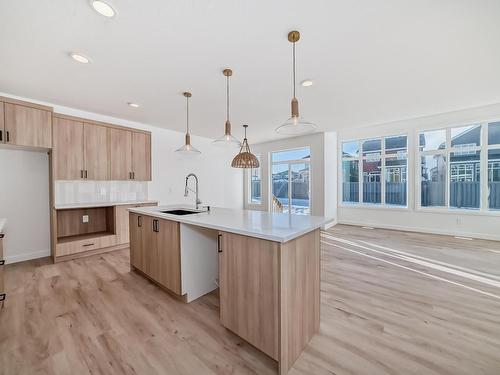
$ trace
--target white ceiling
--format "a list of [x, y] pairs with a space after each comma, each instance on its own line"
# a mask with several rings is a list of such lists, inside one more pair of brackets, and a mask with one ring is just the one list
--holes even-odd
[[[291, 92], [291, 49], [286, 37], [288, 30], [297, 29], [303, 34], [298, 46], [298, 79], [311, 78], [315, 85], [298, 90], [302, 114], [325, 130], [368, 125], [499, 102], [500, 96], [500, 0], [361, 0], [355, 1], [307, 0], [109, 0], [118, 13], [114, 19], [107, 19], [94, 12], [88, 0], [17, 0], [0, 2], [0, 91], [171, 129], [182, 130], [185, 125], [183, 91], [192, 90], [192, 133], [209, 137], [222, 135], [225, 115], [225, 81], [221, 72], [224, 67], [232, 67], [232, 121], [236, 135], [241, 137], [240, 124], [250, 123], [249, 136], [251, 143], [276, 138], [274, 128], [289, 117]], [[68, 57], [69, 51], [81, 51], [93, 60], [87, 65], [78, 64]], [[126, 106], [129, 101], [140, 103], [142, 108], [134, 109]]]

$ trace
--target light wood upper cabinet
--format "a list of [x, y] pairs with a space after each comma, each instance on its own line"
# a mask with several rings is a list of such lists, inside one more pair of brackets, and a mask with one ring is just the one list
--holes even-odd
[[84, 125], [82, 122], [56, 117], [54, 117], [53, 126], [53, 175], [55, 180], [75, 180], [83, 178], [84, 162]]
[[111, 180], [127, 180], [132, 179], [132, 132], [125, 130], [111, 128], [109, 129], [110, 143], [110, 176]]
[[5, 121], [4, 125], [5, 131], [4, 139], [6, 143], [19, 146], [42, 148], [52, 148], [52, 113], [49, 111], [11, 103], [4, 103], [4, 115]]
[[134, 180], [145, 181], [151, 181], [151, 135], [146, 133], [132, 132], [132, 177]]
[[98, 180], [129, 180], [146, 181], [151, 180], [151, 134], [143, 132], [129, 130], [101, 123], [88, 122], [84, 119], [59, 114], [55, 114], [53, 125], [53, 171], [55, 180], [75, 180], [79, 179]]
[[108, 128], [102, 126], [86, 123], [84, 125], [84, 162], [85, 178], [92, 180], [108, 180], [110, 171], [109, 172], [108, 143]]

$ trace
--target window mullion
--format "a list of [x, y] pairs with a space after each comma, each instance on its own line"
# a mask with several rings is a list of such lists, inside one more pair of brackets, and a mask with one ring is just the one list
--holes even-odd
[[385, 206], [385, 192], [386, 188], [385, 179], [385, 172], [386, 174], [385, 167], [385, 137], [381, 137], [381, 171], [380, 175], [381, 193], [381, 204]]

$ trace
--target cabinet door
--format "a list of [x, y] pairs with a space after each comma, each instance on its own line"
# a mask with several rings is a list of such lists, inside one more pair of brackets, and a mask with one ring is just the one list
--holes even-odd
[[[4, 273], [3, 275], [4, 269], [4, 265], [0, 265], [0, 294], [5, 292], [4, 285]], [[4, 235], [2, 234], [0, 234], [0, 261], [3, 260], [3, 239]]]
[[144, 239], [143, 237], [144, 267], [143, 271], [150, 277], [154, 280], [158, 281], [159, 275], [158, 253], [157, 250], [157, 237], [154, 228], [155, 219], [149, 216], [143, 216], [142, 227]]
[[220, 286], [220, 318], [223, 325], [276, 360], [279, 358], [279, 300], [278, 296], [279, 280], [279, 243], [225, 232], [221, 232], [219, 237], [220, 245], [219, 262]]
[[139, 214], [131, 213], [129, 218], [130, 236], [130, 261], [131, 265], [144, 272], [145, 272], [145, 250], [144, 219], [145, 217]]
[[127, 180], [131, 179], [132, 165], [132, 145], [132, 136], [130, 131], [110, 128], [109, 130], [110, 144], [110, 174], [111, 180]]
[[81, 122], [55, 117], [54, 116], [53, 131], [53, 148], [52, 152], [53, 158], [53, 175], [54, 180], [75, 180], [83, 178], [84, 163], [83, 140], [83, 123]]
[[5, 138], [7, 143], [20, 146], [43, 148], [52, 148], [52, 113], [48, 111], [5, 102], [5, 129], [6, 133]]
[[181, 266], [180, 253], [180, 232], [179, 223], [170, 220], [158, 219], [156, 232], [158, 261], [159, 266], [157, 280], [158, 282], [177, 294], [181, 295], [181, 277], [180, 270]]
[[0, 143], [4, 143], [5, 142], [5, 138], [4, 121], [4, 103], [2, 102], [0, 102]]
[[85, 178], [92, 180], [107, 180], [109, 176], [108, 141], [108, 131], [107, 127], [84, 123], [84, 155], [85, 171], [86, 171]]
[[132, 165], [133, 179], [141, 181], [151, 181], [151, 135], [143, 133], [133, 132], [132, 135]]

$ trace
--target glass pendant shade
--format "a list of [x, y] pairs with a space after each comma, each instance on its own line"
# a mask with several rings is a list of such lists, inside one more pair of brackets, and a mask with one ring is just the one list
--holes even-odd
[[212, 143], [217, 146], [230, 147], [239, 147], [241, 146], [241, 142], [235, 137], [231, 134], [231, 125], [229, 121], [227, 121], [225, 127], [226, 125], [226, 130], [225, 134], [218, 138], [213, 141]]
[[196, 155], [201, 154], [201, 152], [190, 144], [190, 135], [188, 134], [186, 134], [185, 139], [185, 144], [181, 147], [176, 150], [177, 153], [185, 155]]
[[225, 126], [225, 130], [224, 135], [220, 137], [215, 139], [212, 143], [217, 146], [228, 147], [240, 147], [241, 145], [240, 141], [231, 134], [231, 123], [229, 119], [229, 110], [230, 106], [229, 97], [230, 99], [229, 90], [229, 77], [232, 76], [232, 69], [224, 69], [223, 74], [226, 78], [226, 114], [227, 114]]
[[239, 152], [232, 161], [231, 166], [234, 168], [258, 168], [260, 165], [258, 158], [253, 154], [251, 152], [246, 136], [246, 129], [249, 125], [242, 125], [245, 129], [245, 137], [242, 144]]
[[202, 153], [197, 149], [191, 145], [189, 129], [189, 98], [193, 95], [189, 92], [184, 92], [183, 94], [186, 98], [186, 126], [185, 143], [182, 147], [178, 148], [175, 152], [179, 154], [186, 155], [198, 155]]
[[300, 38], [300, 33], [297, 31], [291, 31], [288, 35], [288, 39], [293, 45], [293, 98], [291, 102], [291, 117], [284, 123], [275, 129], [278, 134], [285, 135], [290, 135], [294, 136], [306, 134], [316, 131], [317, 127], [314, 123], [304, 120], [299, 114], [299, 104], [295, 94], [296, 94], [296, 88], [295, 49], [295, 44]]

